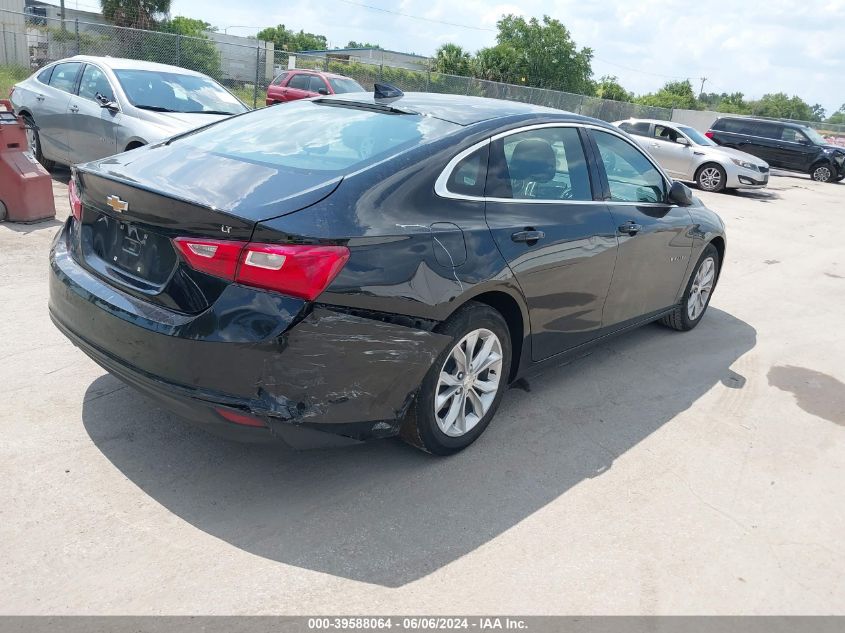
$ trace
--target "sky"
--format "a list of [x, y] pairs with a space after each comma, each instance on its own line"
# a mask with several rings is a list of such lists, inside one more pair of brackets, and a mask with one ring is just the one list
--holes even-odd
[[[243, 2], [209, 2], [205, 0], [172, 0], [171, 14], [199, 18], [233, 34], [254, 35], [260, 28], [283, 23], [289, 28], [326, 35], [331, 46], [342, 47], [350, 40], [375, 42], [388, 49], [431, 55], [441, 43], [455, 42], [472, 51], [495, 44], [496, 22], [503, 14], [557, 18], [569, 29], [578, 47], [589, 46], [594, 50], [593, 70], [596, 78], [606, 74], [616, 75], [627, 89], [639, 93], [655, 91], [668, 80], [690, 78], [697, 93], [703, 76], [705, 92], [744, 92], [747, 98], [758, 98], [769, 91], [798, 95], [810, 104], [821, 103], [830, 115], [845, 102], [845, 0], [709, 0], [705, 2], [682, 0], [524, 0], [508, 2], [486, 2], [477, 0], [250, 0]], [[79, 3], [96, 4], [96, 0], [83, 0]]]

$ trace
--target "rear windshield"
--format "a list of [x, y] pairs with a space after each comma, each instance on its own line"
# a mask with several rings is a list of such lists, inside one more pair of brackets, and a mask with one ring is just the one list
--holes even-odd
[[287, 103], [282, 107], [266, 108], [224, 121], [181, 138], [177, 141], [210, 153], [259, 164], [335, 174], [350, 172], [409, 148], [444, 136], [460, 128], [457, 124], [417, 114], [395, 114], [341, 105], [340, 101], [330, 101], [333, 105], [305, 100]]

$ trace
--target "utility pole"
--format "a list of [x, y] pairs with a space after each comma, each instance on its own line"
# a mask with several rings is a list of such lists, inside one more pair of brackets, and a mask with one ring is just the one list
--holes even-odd
[[65, 31], [65, 20], [66, 16], [65, 9], [65, 0], [60, 0], [60, 11], [61, 29]]
[[701, 82], [701, 85], [699, 93], [699, 95], [703, 94], [703, 90], [705, 82], [709, 79], [706, 77], [702, 77], [700, 78]]

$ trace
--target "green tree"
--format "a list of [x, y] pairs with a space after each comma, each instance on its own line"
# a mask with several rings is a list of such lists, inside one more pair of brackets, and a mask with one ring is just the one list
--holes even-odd
[[841, 125], [845, 124], [845, 103], [841, 107], [826, 120], [827, 123], [837, 124]]
[[358, 42], [351, 39], [347, 44], [345, 48], [374, 49], [381, 49], [380, 45], [367, 42]]
[[784, 93], [772, 93], [764, 95], [760, 100], [751, 103], [751, 110], [754, 115], [776, 118], [783, 118], [799, 120], [816, 120], [818, 114], [813, 111], [813, 107], [809, 105], [797, 96], [790, 97]]
[[170, 20], [159, 23], [157, 28], [160, 32], [185, 36], [176, 40], [169, 38], [163, 42], [149, 38], [144, 38], [144, 58], [150, 61], [173, 64], [206, 74], [217, 79], [221, 79], [221, 56], [219, 50], [205, 33], [216, 29], [209, 24], [201, 20], [177, 16]]
[[628, 92], [618, 81], [616, 76], [606, 75], [600, 78], [596, 85], [595, 94], [599, 98], [616, 101], [633, 101], [633, 94]]
[[433, 70], [440, 73], [446, 74], [467, 76], [472, 74], [473, 68], [473, 59], [470, 53], [457, 44], [447, 43], [440, 46], [435, 53], [433, 64]]
[[[528, 19], [510, 14], [502, 17], [498, 22], [497, 47], [502, 46], [510, 47], [515, 53], [513, 60], [516, 64], [513, 74], [524, 79], [527, 85], [543, 88], [573, 92], [584, 94], [590, 91], [592, 87], [590, 79], [592, 74], [591, 62], [593, 54], [592, 49], [586, 47], [578, 49], [568, 30], [559, 20], [544, 16], [542, 22], [535, 18]], [[512, 53], [507, 52], [506, 56], [510, 58]], [[496, 55], [506, 50], [501, 49]]]
[[681, 81], [671, 81], [666, 83], [659, 91], [641, 96], [636, 99], [637, 103], [648, 106], [666, 108], [698, 109], [698, 102], [694, 94], [691, 83], [688, 79]]
[[171, 0], [100, 0], [101, 9], [104, 17], [118, 26], [153, 30], [161, 17], [170, 10]]
[[301, 30], [298, 33], [286, 28], [284, 24], [280, 24], [275, 27], [269, 27], [262, 30], [256, 35], [259, 40], [272, 41], [276, 50], [284, 50], [293, 52], [297, 51], [314, 50], [327, 50], [327, 40], [325, 36], [311, 33], [307, 33]]
[[507, 44], [499, 44], [499, 45], [479, 50], [475, 57], [474, 70], [475, 76], [481, 79], [506, 83], [519, 84], [527, 84], [527, 77], [519, 72], [520, 55], [513, 47]]

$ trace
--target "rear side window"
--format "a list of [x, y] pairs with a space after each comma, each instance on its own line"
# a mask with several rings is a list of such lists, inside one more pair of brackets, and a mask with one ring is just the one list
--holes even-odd
[[74, 90], [76, 79], [81, 63], [79, 62], [60, 63], [53, 67], [53, 71], [50, 78], [49, 85], [57, 89], [72, 93]]
[[644, 122], [640, 122], [634, 123], [627, 122], [620, 124], [619, 128], [631, 134], [644, 136], [648, 135], [650, 124]]
[[310, 86], [310, 82], [311, 76], [303, 74], [295, 74], [290, 80], [288, 87], [296, 89], [304, 90], [308, 91]]
[[174, 141], [222, 156], [267, 166], [322, 173], [330, 177], [356, 170], [405, 150], [428, 142], [459, 130], [459, 125], [438, 119], [415, 114], [395, 114], [337, 102], [323, 103], [297, 99], [282, 108], [266, 108], [225, 120]]
[[485, 184], [487, 169], [489, 145], [485, 145], [461, 160], [452, 171], [447, 182], [447, 188], [449, 192], [463, 195], [480, 196], [484, 195]]
[[37, 80], [45, 84], [49, 84], [50, 78], [54, 67], [50, 66], [40, 72], [37, 76]]
[[488, 175], [487, 195], [491, 197], [521, 199], [532, 199], [552, 201], [575, 200], [592, 200], [592, 193], [586, 160], [578, 129], [573, 127], [552, 127], [516, 133], [493, 142], [491, 150], [496, 158], [496, 165]]

